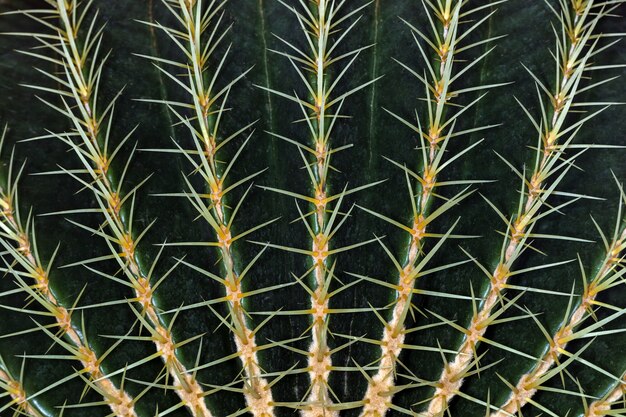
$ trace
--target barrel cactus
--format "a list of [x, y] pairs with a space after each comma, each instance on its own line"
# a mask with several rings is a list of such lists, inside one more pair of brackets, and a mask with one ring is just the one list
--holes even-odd
[[313, 417], [408, 415], [424, 417], [623, 416], [626, 381], [625, 248], [626, 111], [623, 78], [626, 51], [620, 38], [626, 30], [623, 0], [348, 0], [151, 0], [141, 1], [69, 0], [0, 0], [0, 207], [0, 416], [78, 416]]

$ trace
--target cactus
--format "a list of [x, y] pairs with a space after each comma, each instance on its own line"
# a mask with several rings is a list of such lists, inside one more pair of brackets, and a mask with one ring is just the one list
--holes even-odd
[[0, 0], [0, 161], [0, 416], [110, 416], [277, 417], [298, 414], [303, 417], [462, 416], [625, 416], [626, 359], [624, 258], [626, 251], [625, 137], [622, 76], [626, 54], [620, 38], [626, 27], [623, 0], [386, 0], [160, 0], [115, 2], [100, 0]]

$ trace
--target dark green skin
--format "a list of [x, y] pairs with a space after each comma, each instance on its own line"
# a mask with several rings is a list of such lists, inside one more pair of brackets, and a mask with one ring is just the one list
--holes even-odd
[[[252, 71], [231, 91], [223, 137], [258, 118], [251, 140], [230, 174], [231, 182], [265, 168], [269, 169], [257, 177], [234, 226], [234, 234], [279, 216], [280, 220], [248, 237], [252, 240], [309, 249], [311, 241], [299, 217], [292, 198], [255, 187], [265, 185], [312, 196], [313, 191], [296, 148], [264, 132], [268, 130], [300, 141], [311, 141], [303, 123], [291, 123], [302, 116], [297, 105], [254, 86], [259, 85], [305, 97], [303, 84], [287, 60], [265, 49], [287, 50], [273, 34], [305, 47], [295, 16], [276, 0], [232, 1], [225, 6], [225, 22], [234, 24], [221, 48], [232, 44], [231, 54], [220, 81], [223, 85], [252, 66]], [[333, 156], [330, 193], [383, 179], [388, 181], [344, 199], [344, 210], [356, 203], [410, 225], [410, 206], [403, 172], [385, 160], [383, 155], [419, 172], [422, 165], [415, 134], [384, 111], [384, 107], [412, 121], [415, 106], [425, 121], [422, 84], [391, 58], [395, 58], [421, 73], [425, 66], [402, 18], [428, 31], [420, 2], [373, 0], [343, 46], [344, 51], [374, 43], [371, 48], [361, 53], [338, 93], [384, 74], [382, 79], [347, 99], [341, 113], [353, 116], [340, 121], [330, 142], [334, 148], [351, 143], [353, 147]], [[79, 306], [133, 297], [131, 290], [80, 267], [59, 268], [70, 263], [110, 253], [103, 240], [75, 227], [65, 217], [97, 228], [102, 220], [97, 214], [36, 217], [42, 213], [95, 206], [92, 196], [68, 175], [32, 176], [27, 174], [80, 166], [66, 145], [55, 139], [18, 143], [23, 139], [71, 128], [67, 120], [34, 97], [39, 95], [56, 103], [59, 97], [22, 87], [20, 83], [52, 86], [33, 66], [55, 72], [51, 65], [14, 52], [36, 44], [29, 38], [2, 36], [0, 40], [0, 123], [10, 125], [2, 157], [5, 178], [11, 149], [15, 146], [16, 166], [27, 161], [18, 191], [23, 222], [31, 208], [35, 217], [38, 249], [45, 265], [60, 244], [52, 270], [52, 291], [64, 306], [71, 307], [82, 290]], [[556, 20], [544, 3], [514, 0], [498, 5], [496, 14], [473, 35], [476, 39], [507, 34], [488, 58], [469, 72], [460, 85], [515, 82], [493, 90], [458, 122], [457, 130], [490, 124], [503, 124], [487, 131], [452, 139], [450, 156], [484, 137], [485, 141], [442, 173], [441, 179], [492, 179], [496, 182], [474, 186], [508, 216], [515, 214], [521, 181], [491, 150], [497, 151], [517, 168], [532, 167], [537, 136], [514, 96], [536, 116], [540, 112], [532, 78], [522, 67], [523, 63], [552, 88], [554, 64], [548, 50], [555, 47], [550, 23]], [[139, 102], [137, 98], [189, 100], [140, 53], [182, 60], [180, 53], [167, 37], [135, 20], [176, 24], [158, 0], [112, 2], [95, 0], [99, 22], [106, 22], [103, 51], [112, 50], [101, 85], [101, 102], [106, 103], [125, 85], [114, 115], [113, 139], [120, 140], [134, 125], [139, 125], [124, 153], [128, 156], [133, 147], [173, 149], [172, 139], [188, 150], [194, 146], [185, 127], [170, 127], [175, 120], [164, 105]], [[516, 269], [580, 257], [589, 278], [601, 264], [605, 250], [589, 214], [611, 236], [620, 200], [611, 171], [620, 182], [626, 177], [625, 151], [591, 149], [581, 156], [559, 189], [601, 197], [604, 201], [583, 199], [544, 219], [535, 231], [587, 238], [597, 243], [538, 240], [534, 245], [548, 256], [528, 251], [514, 264]], [[184, 198], [157, 197], [152, 194], [184, 191], [189, 165], [180, 155], [138, 151], [121, 191], [127, 191], [152, 174], [137, 196], [134, 225], [135, 235], [157, 219], [137, 250], [138, 261], [147, 272], [162, 242], [213, 241], [216, 237]], [[430, 226], [432, 231], [443, 233], [460, 217], [455, 233], [482, 237], [447, 241], [431, 263], [432, 267], [466, 259], [459, 245], [492, 271], [498, 263], [504, 224], [476, 192]], [[181, 348], [176, 354], [185, 365], [193, 368], [199, 348], [201, 365], [235, 352], [233, 337], [207, 307], [180, 312], [173, 327], [176, 341], [203, 334], [203, 338]], [[496, 364], [466, 381], [462, 390], [468, 395], [498, 406], [511, 392], [498, 376], [515, 384], [534, 362], [483, 343], [478, 350], [482, 365]], [[155, 304], [164, 311], [224, 295], [222, 287], [181, 264], [156, 291]], [[357, 208], [330, 244], [339, 247], [381, 236], [398, 259], [404, 260], [408, 246], [407, 235]], [[312, 264], [305, 256], [268, 248], [242, 284], [246, 290], [294, 282], [291, 273], [301, 276]], [[89, 343], [99, 355], [116, 341], [107, 335], [124, 335], [136, 320], [127, 304], [81, 310]], [[336, 256], [338, 277], [345, 284], [355, 280], [347, 271], [396, 282], [397, 273], [380, 245], [375, 243]], [[419, 280], [418, 288], [453, 294], [483, 294], [489, 286], [485, 276], [472, 262]], [[487, 331], [487, 338], [534, 356], [542, 356], [548, 341], [530, 318], [498, 324]], [[417, 313], [407, 319], [407, 329], [439, 321], [430, 311], [466, 327], [473, 311], [470, 301], [419, 295], [413, 298]], [[580, 129], [576, 142], [625, 145], [626, 106], [613, 106]], [[19, 375], [23, 355], [64, 354], [42, 331], [0, 339], [0, 353], [13, 373]], [[578, 263], [573, 263], [512, 278], [512, 284], [579, 294], [583, 288]], [[619, 377], [626, 368], [626, 336], [621, 333], [598, 337], [580, 356]], [[331, 349], [348, 341], [339, 334], [380, 338], [383, 326], [373, 313], [333, 314], [329, 324]], [[297, 284], [246, 300], [249, 313], [309, 309], [309, 295]], [[81, 366], [74, 361], [27, 358], [23, 382], [28, 393], [34, 393]], [[331, 308], [387, 307], [395, 298], [394, 291], [362, 281], [331, 299]], [[568, 297], [527, 292], [515, 304], [530, 309], [551, 334], [559, 327], [567, 308]], [[178, 258], [221, 274], [218, 252], [205, 248], [165, 248], [155, 274], [160, 277]], [[309, 315], [275, 316], [257, 335], [257, 344], [297, 338], [307, 333]], [[423, 380], [437, 380], [442, 370], [441, 353], [405, 349], [399, 361]], [[58, 416], [60, 405], [79, 402], [84, 383], [77, 378], [37, 397], [36, 405], [44, 412]], [[368, 382], [359, 371], [333, 371], [329, 384], [341, 402], [362, 400]], [[408, 335], [405, 343], [456, 350], [462, 336], [450, 326], [442, 325]], [[151, 342], [125, 341], [104, 361], [105, 370], [114, 371], [154, 353]], [[601, 397], [614, 381], [577, 361], [567, 368], [587, 395]], [[332, 356], [334, 366], [365, 366], [379, 358], [379, 347], [359, 341]], [[261, 368], [270, 373], [304, 366], [307, 358], [277, 346], [259, 354]], [[579, 416], [584, 406], [577, 396], [545, 391], [533, 399], [560, 416]], [[275, 401], [302, 401], [310, 382], [305, 372], [284, 377], [272, 388]], [[198, 372], [199, 382], [222, 387], [240, 378], [240, 360], [231, 360]], [[139, 416], [152, 416], [179, 402], [174, 392], [151, 388], [137, 403]], [[154, 382], [163, 366], [159, 358], [126, 372], [126, 392], [136, 397], [145, 387], [131, 380]], [[223, 390], [207, 397], [207, 403], [216, 416], [227, 416], [246, 406], [243, 395]], [[623, 101], [626, 93], [623, 81], [616, 80], [581, 96], [579, 101]], [[407, 388], [394, 397], [394, 404], [419, 413], [432, 388]], [[28, 314], [0, 309], [0, 335], [34, 327]], [[24, 16], [0, 16], [0, 31], [41, 31], [40, 25]], [[262, 248], [242, 238], [232, 249], [240, 272]], [[451, 416], [484, 416], [484, 407], [457, 396], [451, 403]], [[593, 59], [603, 65], [626, 63], [626, 50], [620, 43]], [[63, 416], [106, 416], [111, 409], [101, 406], [65, 409]], [[46, 6], [42, 1], [0, 0], [0, 12]], [[626, 307], [623, 284], [601, 294], [600, 299], [620, 308]], [[597, 32], [625, 32], [626, 22], [621, 17], [604, 19]], [[2, 306], [25, 307], [24, 294], [1, 297]], [[249, 131], [224, 149], [220, 159], [228, 162]], [[591, 73], [596, 81], [624, 73], [619, 68]], [[116, 184], [127, 156], [121, 156], [109, 175]], [[0, 278], [0, 293], [16, 287], [10, 275]], [[93, 266], [112, 274], [118, 270], [115, 262], [101, 262]], [[464, 59], [478, 58], [490, 45], [467, 51]], [[247, 184], [227, 197], [233, 208]], [[307, 351], [310, 335], [290, 344]], [[603, 330], [625, 328], [626, 319], [608, 324]], [[252, 314], [249, 324], [253, 328], [267, 316]], [[537, 416], [542, 411], [527, 405], [522, 415]], [[546, 383], [546, 387], [564, 388], [558, 376]], [[449, 198], [461, 189], [449, 187], [438, 191]], [[82, 402], [99, 402], [98, 394], [90, 391]], [[569, 346], [574, 353], [590, 340], [582, 339]], [[575, 393], [580, 389], [566, 376], [565, 387]], [[511, 308], [504, 317], [522, 316], [522, 310]], [[291, 408], [277, 407], [278, 415], [293, 415]], [[52, 323], [48, 317], [32, 316], [42, 325]], [[181, 407], [170, 416], [187, 416], [189, 411]], [[347, 416], [358, 416], [358, 408], [341, 412]], [[460, 100], [466, 104], [477, 96], [471, 93]], [[81, 313], [73, 315], [77, 329], [81, 324]], [[611, 313], [605, 309], [598, 310], [598, 319]], [[397, 385], [412, 383], [400, 375]], [[379, 311], [387, 320], [390, 309]], [[225, 317], [226, 306], [216, 308]], [[566, 201], [553, 197], [552, 204]]]

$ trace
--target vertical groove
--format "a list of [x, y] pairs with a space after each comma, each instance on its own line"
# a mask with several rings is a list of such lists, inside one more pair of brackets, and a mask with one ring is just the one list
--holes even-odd
[[[377, 86], [375, 82], [371, 89], [371, 94], [370, 102], [368, 106], [369, 112], [368, 143], [372, 144], [367, 149], [377, 149], [378, 141], [378, 137], [375, 133], [376, 129], [376, 119], [375, 115], [378, 114], [376, 106], [377, 92]], [[378, 77], [379, 71], [378, 67], [379, 63], [379, 55], [378, 51], [379, 33], [380, 7], [381, 0], [374, 0], [374, 18], [373, 40], [374, 50], [372, 54], [372, 68], [371, 72], [374, 79]], [[374, 159], [377, 155], [370, 151], [368, 164], [370, 171], [374, 171], [376, 160]]]
[[[270, 87], [270, 78], [268, 62], [267, 28], [266, 20], [263, 5], [265, 0], [258, 0], [259, 8], [259, 14], [261, 25], [261, 35], [263, 51], [262, 50], [263, 56], [263, 72], [267, 86]], [[266, 103], [266, 107], [269, 127], [272, 131], [274, 127], [274, 119], [272, 101], [272, 96], [270, 92], [266, 90], [265, 94], [267, 98]], [[275, 150], [271, 151], [274, 155]]]

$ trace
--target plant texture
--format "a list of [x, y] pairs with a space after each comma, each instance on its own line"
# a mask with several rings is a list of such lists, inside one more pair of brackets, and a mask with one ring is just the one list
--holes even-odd
[[624, 82], [626, 6], [621, 0], [0, 0], [0, 416], [231, 417], [375, 417], [408, 415], [419, 417], [626, 416], [626, 268], [626, 191], [626, 115]]

